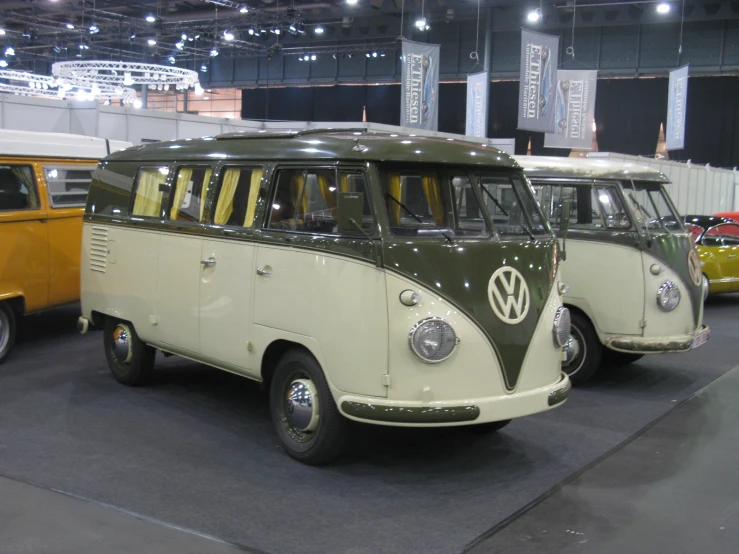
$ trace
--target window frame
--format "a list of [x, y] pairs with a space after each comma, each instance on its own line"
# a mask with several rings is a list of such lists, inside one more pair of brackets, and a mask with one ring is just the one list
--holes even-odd
[[[269, 174], [270, 168], [267, 162], [259, 162], [245, 161], [239, 164], [238, 160], [220, 164], [214, 167], [208, 193], [208, 202], [206, 206], [207, 217], [203, 223], [215, 229], [232, 230], [255, 230], [263, 228], [258, 220], [260, 215], [259, 210], [260, 204], [264, 197], [262, 192], [265, 188], [265, 183], [270, 176]], [[230, 169], [251, 169], [249, 170], [261, 169], [263, 173], [259, 186], [257, 200], [255, 208], [254, 221], [251, 227], [247, 227], [240, 225], [221, 225], [214, 222], [215, 213], [226, 172]], [[215, 186], [213, 186], [213, 180], [215, 180]]]
[[35, 170], [35, 166], [33, 162], [28, 163], [2, 163], [1, 166], [16, 167], [27, 167], [30, 171], [33, 182], [33, 192], [35, 192], [36, 198], [38, 203], [38, 207], [32, 207], [8, 209], [0, 209], [0, 215], [5, 214], [9, 214], [19, 212], [39, 212], [44, 210], [39, 193], [38, 179]]
[[[43, 163], [41, 167], [46, 185], [50, 209], [83, 208], [86, 206], [87, 198], [92, 184], [93, 176], [97, 165], [67, 164], [61, 164], [44, 165]], [[52, 193], [50, 182], [59, 182], [64, 183], [68, 181], [48, 178], [47, 171], [60, 169], [67, 171], [71, 170], [84, 171], [90, 170], [90, 184], [85, 195], [85, 199], [81, 203], [63, 204], [56, 204], [53, 199], [53, 195], [77, 194], [81, 193]]]
[[[170, 220], [164, 218], [164, 210], [166, 205], [169, 204], [169, 196], [171, 193], [171, 179], [172, 181], [174, 163], [170, 161], [168, 162], [148, 162], [140, 165], [136, 171], [134, 178], [128, 209], [129, 217], [133, 219], [138, 219], [144, 221], [151, 221], [153, 220], [170, 222]], [[140, 175], [142, 171], [152, 168], [158, 169], [162, 167], [167, 167], [168, 171], [164, 184], [168, 187], [168, 191], [161, 193], [163, 194], [158, 216], [146, 216], [134, 214], [133, 211], [140, 182]]]
[[[260, 225], [255, 224], [252, 228], [267, 232], [274, 232], [310, 236], [321, 236], [345, 238], [354, 238], [364, 235], [358, 229], [356, 233], [346, 234], [338, 233], [319, 233], [308, 231], [273, 228], [269, 226], [272, 213], [272, 206], [278, 193], [279, 177], [281, 171], [293, 171], [302, 169], [304, 176], [306, 172], [324, 170], [333, 171], [338, 182], [341, 172], [356, 173], [361, 174], [364, 178], [366, 199], [372, 219], [372, 227], [363, 231], [368, 235], [373, 236], [378, 228], [377, 216], [375, 212], [371, 190], [371, 183], [370, 174], [364, 166], [331, 164], [330, 163], [316, 164], [294, 163], [296, 164], [281, 164], [273, 166], [270, 171], [267, 197], [268, 201]], [[265, 172], [263, 180], [267, 177]]]

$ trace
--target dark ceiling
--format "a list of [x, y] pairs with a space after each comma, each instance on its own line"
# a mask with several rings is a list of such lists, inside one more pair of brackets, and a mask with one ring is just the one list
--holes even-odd
[[[0, 0], [0, 27], [7, 33], [0, 37], [0, 58], [10, 45], [16, 54], [4, 57], [11, 69], [36, 69], [37, 64], [69, 59], [104, 59], [165, 63], [171, 56], [175, 63], [191, 66], [207, 60], [215, 48], [220, 56], [269, 56], [284, 49], [313, 49], [325, 45], [339, 51], [350, 51], [355, 47], [365, 49], [373, 40], [385, 47], [394, 44], [399, 35], [412, 36], [414, 23], [423, 13], [431, 26], [474, 19], [490, 15], [494, 31], [509, 31], [526, 25], [526, 12], [541, 6], [543, 17], [540, 28], [572, 26], [574, 10], [576, 26], [629, 24], [679, 20], [682, 12], [687, 20], [739, 18], [739, 2], [695, 1], [672, 1], [670, 15], [657, 16], [654, 1], [638, 2], [631, 0], [548, 0], [358, 0], [354, 6], [345, 0], [254, 0], [245, 3], [226, 0], [119, 1], [113, 0]], [[233, 33], [233, 41], [224, 37], [225, 31]], [[315, 32], [319, 27], [325, 31], [320, 35]]]

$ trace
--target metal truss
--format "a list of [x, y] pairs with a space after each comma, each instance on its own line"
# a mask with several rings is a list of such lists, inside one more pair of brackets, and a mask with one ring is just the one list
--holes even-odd
[[174, 66], [118, 61], [67, 61], [54, 63], [52, 67], [52, 74], [58, 79], [73, 86], [91, 87], [95, 85], [100, 86], [130, 86], [135, 84], [160, 86], [173, 86], [179, 89], [196, 88], [200, 87], [198, 72]]
[[[0, 79], [8, 81], [8, 83], [0, 82], [0, 91], [18, 95], [54, 98], [65, 98], [70, 97], [87, 100], [93, 100], [98, 98], [109, 99], [119, 98], [125, 103], [133, 103], [137, 96], [135, 90], [131, 88], [114, 86], [105, 84], [75, 85], [62, 81], [52, 76], [39, 75], [34, 73], [10, 70], [0, 70]], [[26, 83], [23, 85], [14, 83], [18, 82]], [[76, 86], [79, 90], [73, 90]]]

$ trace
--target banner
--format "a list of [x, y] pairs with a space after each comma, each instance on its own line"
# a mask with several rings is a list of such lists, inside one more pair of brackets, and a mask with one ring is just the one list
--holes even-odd
[[439, 50], [439, 45], [433, 45], [403, 40], [402, 45], [402, 85], [400, 126], [436, 131], [438, 127]]
[[467, 76], [467, 83], [466, 124], [466, 129], [465, 133], [467, 136], [482, 137], [487, 137], [488, 108], [489, 90], [489, 72], [481, 72]]
[[522, 35], [519, 102], [518, 119], [518, 129], [547, 132], [554, 132], [554, 106], [556, 73], [559, 54], [559, 37], [523, 30]]
[[557, 70], [556, 98], [554, 110], [555, 127], [554, 132], [545, 134], [544, 147], [569, 148], [591, 150], [593, 141], [593, 126], [595, 106], [597, 79], [597, 71], [583, 70]]
[[670, 71], [669, 76], [668, 99], [668, 109], [666, 125], [666, 150], [678, 150], [684, 148], [687, 93], [689, 69], [688, 65]]

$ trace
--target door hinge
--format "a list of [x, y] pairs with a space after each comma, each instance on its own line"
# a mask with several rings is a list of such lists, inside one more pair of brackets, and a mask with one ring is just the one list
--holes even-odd
[[643, 320], [640, 320], [639, 324], [642, 329], [646, 328], [647, 324], [647, 321], [645, 319], [641, 319]]
[[388, 374], [383, 374], [381, 377], [381, 381], [383, 386], [389, 387], [390, 385], [390, 375]]

